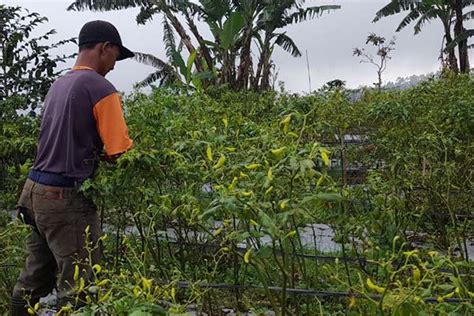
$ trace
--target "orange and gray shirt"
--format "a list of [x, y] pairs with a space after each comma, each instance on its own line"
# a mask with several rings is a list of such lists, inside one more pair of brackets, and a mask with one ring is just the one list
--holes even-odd
[[91, 177], [97, 167], [100, 155], [105, 151], [106, 155], [111, 156], [122, 153], [130, 149], [133, 143], [128, 134], [128, 129], [124, 119], [120, 95], [111, 83], [92, 69], [87, 67], [76, 67], [55, 81], [48, 92], [43, 106], [40, 133], [36, 158], [33, 166], [33, 170], [55, 173], [81, 181]]

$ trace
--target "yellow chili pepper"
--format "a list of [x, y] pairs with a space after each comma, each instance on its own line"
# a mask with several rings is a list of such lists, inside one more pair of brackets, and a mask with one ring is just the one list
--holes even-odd
[[206, 152], [207, 158], [209, 161], [213, 161], [213, 157], [212, 148], [208, 145], [207, 144]]
[[250, 164], [244, 167], [249, 170], [254, 170], [261, 166], [261, 164]]
[[265, 195], [267, 195], [272, 192], [274, 187], [273, 186], [269, 187], [265, 192]]
[[379, 293], [381, 294], [381, 293], [385, 292], [385, 288], [378, 286], [373, 283], [370, 278], [367, 278], [367, 285], [369, 288], [370, 289], [374, 290]]
[[112, 292], [112, 290], [109, 290], [105, 295], [101, 297], [98, 301], [99, 304], [105, 301], [111, 296]]
[[99, 274], [102, 270], [102, 267], [98, 264], [96, 264], [92, 266], [92, 268], [95, 273], [95, 274]]
[[229, 186], [228, 189], [232, 191], [232, 189], [233, 191], [238, 180], [238, 178], [236, 177], [234, 177], [232, 182]]
[[286, 208], [288, 203], [288, 200], [284, 200], [282, 201], [281, 201], [279, 205], [280, 209], [282, 209], [282, 210]]
[[299, 138], [299, 135], [293, 132], [289, 132], [287, 135], [291, 136], [295, 138]]
[[225, 161], [226, 160], [224, 155], [222, 153], [219, 159], [215, 165], [214, 164], [213, 169], [218, 169], [222, 167], [224, 165]]
[[241, 171], [239, 175], [240, 179], [248, 178], [248, 175], [242, 172]]
[[281, 147], [277, 149], [273, 149], [272, 148], [271, 153], [277, 156], [281, 155], [282, 154], [283, 154], [286, 149], [286, 146], [282, 146], [284, 147]]
[[78, 292], [82, 292], [83, 291], [85, 286], [85, 282], [84, 278], [81, 277], [79, 281], [79, 285]]
[[414, 267], [412, 271], [413, 278], [416, 282], [420, 281], [421, 275], [421, 273], [418, 267]]
[[330, 163], [328, 153], [329, 155], [329, 151], [327, 149], [323, 148], [320, 149], [321, 158], [325, 166], [329, 166]]
[[140, 288], [137, 286], [135, 286], [133, 290], [133, 293], [136, 298], [140, 296], [141, 292]]
[[103, 279], [105, 280], [101, 280], [98, 284], [97, 282], [97, 286], [101, 287], [102, 286], [103, 286], [109, 282], [111, 281], [108, 279]]
[[79, 277], [79, 267], [76, 263], [73, 277], [74, 281], [78, 281]]
[[350, 302], [348, 307], [350, 308], [354, 308], [355, 307], [357, 302], [356, 303], [356, 299], [355, 296], [351, 296], [350, 298]]
[[272, 168], [269, 168], [267, 173], [267, 177], [269, 181], [273, 180], [273, 177]]
[[151, 288], [153, 280], [151, 279], [147, 279], [143, 277], [142, 278], [142, 286], [144, 291], [148, 291]]
[[282, 125], [283, 125], [283, 130], [286, 135], [288, 133], [289, 125], [289, 124], [291, 120], [291, 115], [292, 114], [288, 115], [279, 123]]
[[252, 253], [252, 250], [250, 249], [248, 250], [247, 251], [244, 256], [244, 262], [248, 264], [250, 262], [250, 258]]

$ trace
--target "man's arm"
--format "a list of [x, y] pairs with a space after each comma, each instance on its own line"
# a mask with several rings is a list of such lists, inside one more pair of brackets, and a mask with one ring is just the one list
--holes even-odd
[[97, 128], [99, 135], [104, 145], [105, 153], [103, 160], [113, 163], [121, 155], [132, 148], [133, 143], [128, 134], [128, 129], [123, 115], [121, 99], [119, 93], [114, 93], [98, 101], [93, 110]]

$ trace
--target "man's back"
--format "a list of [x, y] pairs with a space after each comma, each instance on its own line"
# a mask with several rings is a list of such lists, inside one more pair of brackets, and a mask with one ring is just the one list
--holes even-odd
[[[119, 97], [116, 90], [112, 84], [92, 69], [81, 67], [76, 67], [55, 82], [49, 91], [44, 104], [38, 150], [33, 169], [58, 174], [81, 181], [91, 176], [96, 168], [99, 156], [104, 146], [98, 127], [100, 121], [109, 121], [109, 125], [115, 125], [113, 114], [108, 114], [104, 117], [99, 117], [101, 112], [106, 112], [120, 104], [113, 104]], [[123, 140], [125, 146], [122, 150], [128, 149], [131, 144], [127, 145], [130, 140]], [[122, 122], [115, 122], [119, 125]]]

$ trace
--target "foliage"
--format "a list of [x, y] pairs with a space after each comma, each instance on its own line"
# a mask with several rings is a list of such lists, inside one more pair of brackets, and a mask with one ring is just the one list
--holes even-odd
[[29, 234], [29, 229], [26, 225], [22, 225], [17, 221], [12, 222], [10, 215], [2, 211], [0, 214], [0, 291], [0, 313], [8, 310], [10, 295], [25, 258], [26, 239]]
[[[100, 267], [92, 267], [98, 280], [84, 287], [78, 281], [77, 294], [87, 304], [80, 312], [116, 314], [133, 311], [151, 314], [150, 310], [178, 313], [193, 308], [199, 312], [217, 314], [230, 307], [241, 312], [253, 310], [256, 314], [271, 310], [281, 315], [328, 314], [372, 315], [376, 314], [425, 315], [452, 313], [471, 315], [473, 294], [472, 263], [466, 256], [466, 242], [473, 233], [468, 220], [472, 204], [474, 104], [470, 92], [474, 87], [473, 78], [449, 75], [442, 79], [429, 81], [409, 90], [385, 92], [366, 91], [361, 99], [353, 100], [340, 81], [315, 94], [302, 97], [275, 93], [235, 93], [219, 87], [205, 93], [182, 94], [158, 89], [150, 96], [136, 94], [126, 101], [127, 122], [136, 147], [119, 158], [116, 165], [102, 164], [95, 179], [84, 184], [82, 189], [95, 200], [103, 219], [107, 238], [102, 238], [106, 255]], [[321, 256], [317, 228], [311, 224], [327, 223], [335, 234], [334, 238], [338, 243], [334, 253]], [[319, 296], [295, 295], [293, 290], [317, 289]], [[237, 289], [209, 289], [206, 284], [237, 286]], [[354, 181], [352, 171], [366, 167], [366, 174]]]
[[0, 49], [1, 53], [0, 60], [0, 100], [13, 96], [19, 96], [23, 97], [23, 101], [33, 110], [39, 106], [45, 96], [50, 86], [57, 76], [61, 74], [56, 68], [59, 63], [63, 62], [73, 56], [54, 56], [51, 51], [62, 46], [75, 41], [74, 39], [62, 40], [58, 42], [50, 44], [44, 44], [57, 31], [51, 30], [42, 35], [35, 37], [32, 36], [36, 28], [43, 23], [47, 22], [47, 18], [41, 16], [37, 13], [31, 13], [18, 7], [8, 7], [4, 5], [0, 5]]
[[[406, 0], [392, 0], [377, 12], [373, 22], [376, 22], [382, 18], [403, 12], [408, 12], [395, 31], [400, 31], [409, 25], [415, 22], [414, 29], [415, 35], [421, 32], [422, 27], [434, 19], [438, 19], [442, 22], [444, 33], [443, 39], [444, 47], [441, 51], [440, 59], [445, 67], [453, 71], [469, 72], [469, 64], [467, 52], [467, 38], [472, 36], [470, 32], [465, 30], [463, 26], [463, 21], [469, 20], [472, 16], [472, 12], [463, 13], [464, 10], [470, 7], [474, 4], [472, 0]], [[459, 67], [454, 48], [456, 45], [459, 45]], [[445, 53], [448, 54], [447, 58], [443, 58]]]
[[21, 185], [31, 164], [35, 154], [39, 123], [38, 119], [31, 115], [20, 114], [20, 111], [26, 112], [28, 108], [27, 104], [22, 97], [12, 97], [4, 100], [0, 100], [0, 126], [1, 130], [0, 139], [0, 209], [13, 209], [15, 205]]
[[393, 37], [387, 44], [385, 38], [372, 33], [367, 37], [366, 44], [372, 44], [377, 49], [376, 54], [378, 57], [377, 61], [374, 56], [366, 52], [364, 48], [355, 48], [353, 52], [353, 56], [363, 57], [362, 62], [366, 62], [376, 66], [377, 70], [377, 75], [378, 81], [374, 84], [380, 92], [382, 85], [382, 74], [386, 69], [388, 60], [392, 58], [389, 56], [390, 52], [394, 50], [395, 40]]
[[[300, 50], [284, 29], [289, 25], [304, 22], [341, 7], [337, 5], [327, 5], [308, 7], [304, 6], [305, 1], [286, 0], [270, 1], [243, 0], [239, 1], [219, 0], [183, 1], [142, 1], [130, 0], [126, 1], [76, 0], [70, 5], [69, 10], [115, 10], [136, 7], [140, 8], [136, 23], [145, 24], [157, 14], [163, 15], [164, 42], [166, 47], [166, 54], [169, 60], [169, 65], [165, 67], [162, 60], [151, 56], [138, 55], [137, 60], [159, 68], [139, 84], [139, 87], [160, 79], [159, 85], [175, 83], [177, 78], [184, 83], [198, 89], [211, 87], [216, 84], [227, 85], [235, 90], [269, 90], [271, 86], [271, 74], [274, 64], [271, 59], [275, 46], [279, 46], [296, 58], [301, 56]], [[194, 20], [203, 20], [208, 30], [200, 30]], [[252, 41], [259, 51], [259, 58], [254, 61], [251, 56], [258, 55], [252, 51]], [[187, 50], [187, 63], [181, 53], [182, 47]], [[202, 35], [209, 31], [212, 39], [207, 39]], [[179, 35], [180, 43], [176, 45], [175, 34]], [[182, 24], [183, 19], [188, 27]]]
[[472, 204], [473, 162], [472, 156], [474, 148], [472, 144], [474, 108], [469, 96], [463, 92], [472, 85], [472, 79], [453, 76], [441, 81], [431, 80], [419, 85], [416, 89], [392, 93], [391, 99], [384, 95], [377, 96], [368, 94], [364, 100], [370, 104], [365, 125], [369, 130], [369, 139], [374, 142], [370, 157], [372, 163], [379, 166], [370, 180], [378, 184], [381, 196], [376, 193], [374, 197], [382, 216], [387, 220], [387, 226], [381, 225], [380, 229], [386, 230], [395, 225], [414, 223], [413, 227], [407, 230], [427, 232], [427, 238], [433, 238], [435, 244], [446, 249], [450, 246], [459, 250], [465, 249], [461, 241], [456, 239], [469, 232], [470, 208]]

